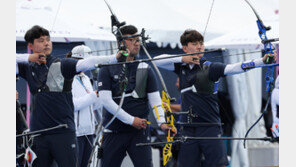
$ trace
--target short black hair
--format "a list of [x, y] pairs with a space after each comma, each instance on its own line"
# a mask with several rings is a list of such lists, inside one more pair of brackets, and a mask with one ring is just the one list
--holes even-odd
[[71, 58], [72, 56], [72, 52], [71, 51], [69, 52], [64, 56], [67, 58]]
[[[134, 34], [138, 32], [138, 29], [133, 25], [126, 25], [122, 27], [121, 26], [120, 30], [122, 34], [123, 35], [130, 34]], [[117, 35], [119, 35], [119, 32], [117, 32]]]
[[183, 34], [182, 34], [180, 38], [180, 43], [181, 41], [182, 46], [188, 46], [186, 45], [190, 42], [199, 42], [203, 43], [204, 42], [204, 38], [203, 37], [198, 31], [190, 29], [186, 29], [188, 30], [185, 30]]
[[28, 43], [32, 43], [33, 45], [34, 39], [37, 39], [41, 37], [42, 36], [50, 36], [49, 33], [50, 32], [46, 29], [38, 25], [36, 25], [34, 26], [26, 32], [25, 37], [24, 37], [26, 42]]

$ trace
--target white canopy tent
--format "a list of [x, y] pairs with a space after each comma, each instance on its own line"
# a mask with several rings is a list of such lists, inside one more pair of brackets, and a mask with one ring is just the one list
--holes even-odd
[[[167, 46], [169, 43], [172, 47], [180, 45], [179, 39], [184, 30], [189, 28], [196, 29], [202, 33], [204, 32], [212, 3], [212, 0], [205, 1], [203, 0], [141, 0], [130, 0], [126, 1], [114, 0], [107, 0], [113, 11], [118, 17], [119, 21], [125, 21], [129, 24], [133, 24], [140, 29], [145, 28], [152, 41], [157, 42], [159, 46]], [[226, 34], [250, 25], [255, 24], [256, 17], [251, 9], [244, 0], [215, 0], [205, 36], [205, 41], [208, 41], [224, 34]], [[61, 1], [61, 9], [59, 12], [60, 16], [68, 19], [72, 19], [72, 22], [78, 22], [93, 25], [97, 27], [110, 28], [110, 12], [103, 0], [70, 0]], [[278, 0], [262, 0], [259, 2], [250, 0], [260, 15], [264, 20], [267, 19], [273, 18], [278, 8]], [[58, 0], [54, 3], [58, 6]]]
[[[246, 26], [245, 28], [232, 32], [216, 38], [205, 43], [207, 49], [208, 48], [218, 48], [237, 49], [249, 49], [253, 50], [258, 49], [264, 49], [264, 45], [261, 42], [261, 40], [258, 35], [258, 29], [256, 25], [249, 25], [251, 26]], [[266, 34], [268, 38], [268, 39], [279, 38], [279, 23], [278, 19], [273, 21], [268, 21], [263, 23], [267, 25], [265, 26], [271, 26], [271, 30], [267, 31]]]
[[114, 41], [116, 40], [114, 36], [111, 32], [88, 25], [82, 25], [76, 26], [78, 25], [72, 23], [67, 20], [59, 18], [56, 12], [55, 14], [53, 8], [45, 3], [40, 3], [37, 1], [28, 1], [24, 0], [22, 1], [18, 1], [16, 5], [16, 41], [24, 41], [24, 36], [27, 30], [35, 25], [39, 25], [49, 30], [50, 32], [52, 42], [60, 42], [93, 41]]
[[[152, 41], [163, 47], [169, 45], [173, 48], [177, 46], [181, 47], [179, 39], [184, 30], [189, 28], [196, 29], [202, 33], [204, 32], [213, 0], [206, 1], [202, 0], [185, 0], [181, 1], [177, 0], [130, 0], [126, 1], [114, 0], [107, 0], [113, 11], [117, 16], [120, 21], [126, 21], [127, 24], [133, 24], [140, 29], [145, 28]], [[97, 38], [104, 38], [109, 41], [109, 36], [104, 36], [105, 32], [100, 33], [101, 29], [106, 29], [109, 31], [111, 23], [110, 18], [110, 11], [103, 0], [28, 0], [16, 0], [17, 16], [17, 31], [23, 31], [23, 29], [18, 29], [18, 24], [31, 26], [30, 23], [42, 23], [50, 29], [59, 29], [61, 33], [67, 33], [71, 32], [70, 36], [72, 40], [78, 40], [73, 37], [82, 33], [89, 39], [93, 38], [97, 39], [96, 34], [100, 34]], [[215, 0], [213, 6], [211, 15], [206, 32], [205, 41], [208, 41], [224, 34], [227, 34], [243, 27], [254, 24], [255, 16], [244, 0]], [[261, 0], [260, 2], [250, 1], [263, 19], [268, 19], [275, 16], [275, 12], [278, 8], [278, 0]], [[19, 15], [26, 14], [25, 9], [39, 11], [45, 14], [33, 14], [29, 16], [33, 19], [21, 19]], [[18, 12], [18, 8], [23, 10]], [[51, 12], [51, 15], [46, 15]]]

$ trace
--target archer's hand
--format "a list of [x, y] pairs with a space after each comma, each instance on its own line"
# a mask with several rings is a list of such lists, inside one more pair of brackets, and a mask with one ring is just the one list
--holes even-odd
[[96, 93], [97, 97], [99, 97], [99, 94], [97, 90], [93, 91]]
[[39, 64], [44, 63], [45, 65], [46, 61], [46, 55], [43, 53], [34, 53], [29, 55], [29, 60], [30, 62], [34, 62]]
[[190, 55], [192, 56], [182, 56], [182, 62], [189, 64], [195, 64], [199, 65], [200, 64], [200, 60], [199, 56], [195, 55]]
[[118, 61], [119, 62], [125, 61], [127, 56], [123, 55], [125, 54], [129, 55], [129, 53], [130, 53], [128, 49], [126, 50], [128, 51], [123, 50], [119, 50], [116, 55], [116, 58]]
[[[277, 59], [277, 55], [276, 52], [273, 52], [273, 54], [265, 54], [263, 58], [263, 62], [266, 64], [275, 63]], [[273, 62], [269, 62], [268, 58], [269, 59], [272, 58], [273, 58]]]
[[[199, 65], [200, 63], [200, 59], [203, 57], [204, 53], [202, 53], [198, 54], [189, 56], [182, 56], [182, 62], [189, 64], [195, 64]], [[205, 50], [205, 46], [202, 44], [204, 43], [200, 44], [200, 47], [193, 49], [186, 50], [188, 51], [185, 53], [189, 53], [204, 52]]]
[[138, 129], [145, 129], [147, 126], [146, 122], [148, 121], [146, 119], [142, 119], [137, 117], [134, 117], [134, 120], [132, 126]]
[[164, 123], [160, 125], [160, 128], [163, 129], [161, 130], [165, 132], [169, 130], [170, 130], [174, 133], [173, 134], [174, 137], [177, 133], [177, 132], [176, 128], [174, 132], [172, 129], [172, 128], [165, 123]]

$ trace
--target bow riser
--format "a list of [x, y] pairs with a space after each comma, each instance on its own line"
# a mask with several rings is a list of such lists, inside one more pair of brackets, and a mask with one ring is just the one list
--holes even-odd
[[[257, 24], [259, 31], [258, 33], [261, 40], [262, 41], [268, 41], [268, 39], [266, 33], [270, 28], [269, 27], [267, 31], [267, 29], [260, 20], [255, 21], [257, 22]], [[270, 54], [274, 53], [272, 51], [272, 46], [270, 42], [266, 42], [268, 43], [264, 43], [264, 46], [265, 54], [271, 53]], [[271, 60], [270, 63], [267, 64], [273, 63], [272, 62]]]
[[168, 96], [165, 91], [162, 91], [162, 108], [164, 109], [165, 113], [166, 121], [169, 127], [172, 129], [168, 130], [167, 142], [169, 142], [164, 146], [163, 151], [163, 166], [165, 166], [169, 160], [170, 161], [172, 158], [172, 154], [171, 150], [172, 146], [173, 138], [171, 135], [171, 133], [176, 131], [176, 129], [174, 123], [174, 118], [172, 112], [170, 108], [170, 100]]
[[[270, 67], [268, 67], [267, 70], [265, 78], [266, 84], [266, 90], [267, 94], [271, 89], [272, 91], [272, 86], [274, 79], [273, 80], [273, 75], [274, 67], [272, 66]], [[270, 27], [265, 27], [260, 19], [256, 20], [259, 31], [258, 33], [261, 40], [262, 41], [268, 41], [268, 39], [266, 33], [269, 29], [270, 31]], [[262, 43], [264, 44], [264, 54], [273, 54], [273, 50], [272, 47], [271, 42]], [[273, 61], [273, 57], [268, 57], [266, 62], [267, 64], [271, 64]]]

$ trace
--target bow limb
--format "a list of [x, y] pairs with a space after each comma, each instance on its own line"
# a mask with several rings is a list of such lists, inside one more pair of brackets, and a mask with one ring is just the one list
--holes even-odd
[[[122, 78], [120, 85], [121, 98], [116, 112], [114, 114], [110, 121], [104, 127], [97, 131], [96, 137], [93, 143], [92, 151], [88, 162], [88, 167], [90, 167], [95, 151], [96, 145], [100, 143], [98, 141], [104, 130], [108, 128], [109, 126], [115, 119], [119, 113], [123, 104], [124, 99], [128, 81], [126, 76], [127, 74], [127, 66], [126, 64], [122, 64], [122, 69], [120, 75], [121, 80]], [[117, 18], [113, 12], [110, 5], [104, 0], [104, 1], [109, 9], [109, 10], [111, 13], [111, 30], [112, 32], [115, 36], [117, 40], [118, 44], [118, 50], [126, 50], [126, 47], [125, 42], [123, 38], [123, 36], [120, 30], [120, 27], [126, 24], [124, 23], [126, 22], [119, 22]], [[122, 53], [123, 58], [122, 61], [125, 61], [128, 55], [124, 53]], [[118, 28], [115, 30], [113, 30], [114, 27]], [[119, 32], [118, 33], [118, 34], [115, 33]]]
[[100, 137], [104, 131], [106, 129], [107, 129], [110, 124], [114, 121], [120, 110], [123, 104], [125, 93], [125, 91], [123, 91], [122, 96], [120, 100], [119, 106], [118, 106], [117, 110], [110, 121], [106, 124], [106, 126], [101, 128], [101, 129], [96, 130], [97, 132], [96, 131], [96, 136], [93, 142], [92, 149], [89, 160], [88, 161], [88, 167], [90, 167], [90, 166], [92, 162], [93, 157], [95, 153], [95, 149], [97, 145], [100, 147], [99, 142]]
[[[118, 45], [118, 50], [126, 50], [126, 45], [123, 36], [122, 32], [120, 30], [121, 27], [125, 25], [125, 22], [119, 22], [111, 7], [107, 2], [106, 0], [104, 0], [104, 1], [108, 8], [111, 14], [111, 30], [117, 39]], [[126, 76], [127, 74], [127, 66], [126, 64], [122, 64], [122, 69], [120, 75], [120, 79], [122, 79], [120, 85], [120, 90], [122, 94], [118, 108], [116, 112], [112, 118], [106, 125], [102, 130], [101, 132], [105, 129], [113, 122], [120, 110], [123, 104], [124, 99], [128, 81]], [[125, 58], [129, 55], [122, 53], [122, 57], [123, 55]], [[118, 28], [115, 30], [113, 30], [114, 27]], [[118, 34], [115, 33], [119, 32], [118, 33]]]
[[[170, 161], [172, 158], [172, 154], [171, 150], [172, 146], [173, 138], [171, 135], [171, 130], [168, 131], [168, 136], [166, 138], [166, 142], [164, 142], [162, 143], [166, 145], [163, 148], [162, 154], [163, 158], [163, 166], [165, 166], [169, 160]], [[168, 126], [173, 127], [175, 128], [173, 120], [166, 114], [166, 122], [170, 123], [168, 125]], [[157, 119], [159, 119], [158, 109], [157, 109], [156, 105], [154, 105], [154, 109], [156, 113]], [[164, 103], [163, 102], [162, 107], [166, 112], [167, 107], [168, 107], [166, 103]], [[164, 90], [163, 93], [165, 93]]]
[[167, 142], [163, 148], [163, 154], [162, 152], [163, 158], [163, 166], [165, 166], [168, 162], [169, 161], [172, 159], [172, 153], [171, 151], [172, 147], [172, 143], [170, 142], [173, 142], [173, 137], [169, 137], [168, 135], [167, 140]]
[[[161, 84], [165, 92], [170, 100], [171, 100], [171, 97], [168, 92], [166, 85], [162, 76], [159, 70], [159, 69], [153, 61], [151, 61], [152, 64], [161, 82]], [[145, 44], [141, 44], [142, 47], [145, 53], [149, 59], [153, 59], [152, 58], [144, 45]]]
[[[168, 130], [167, 143], [163, 148], [163, 153], [162, 151], [163, 159], [163, 166], [165, 166], [169, 160], [170, 161], [172, 158], [172, 154], [171, 150], [172, 148], [173, 136], [170, 134], [176, 132], [176, 129], [174, 123], [174, 118], [170, 107], [171, 97], [169, 94], [163, 78], [158, 68], [152, 60], [151, 62], [161, 82], [162, 86], [164, 90], [162, 92], [162, 106], [165, 112], [166, 121], [169, 127], [172, 129]], [[152, 58], [147, 50], [145, 46], [145, 39], [149, 39], [147, 38], [145, 38], [144, 32], [145, 32], [143, 28], [142, 33], [142, 37], [143, 41], [141, 44], [142, 47], [145, 53], [149, 59], [153, 59]]]
[[[259, 15], [255, 9], [248, 0], [245, 0], [245, 1], [250, 7], [256, 16], [257, 18], [257, 26], [259, 30], [258, 34], [261, 40], [264, 45], [264, 54], [273, 54], [273, 51], [271, 41], [273, 40], [269, 40], [267, 37], [266, 32], [272, 28], [270, 27], [266, 27], [263, 23]], [[268, 97], [266, 104], [262, 113], [260, 116], [251, 127], [250, 127], [245, 135], [245, 139], [243, 145], [244, 143], [244, 148], [246, 148], [245, 142], [248, 135], [252, 128], [260, 121], [267, 110], [268, 105], [270, 101], [271, 92], [273, 88], [273, 83], [274, 79], [273, 76], [274, 66], [268, 66], [268, 68], [265, 76], [266, 86], [266, 90]], [[273, 62], [273, 57], [271, 56], [269, 56], [266, 62], [266, 64], [272, 64]]]

